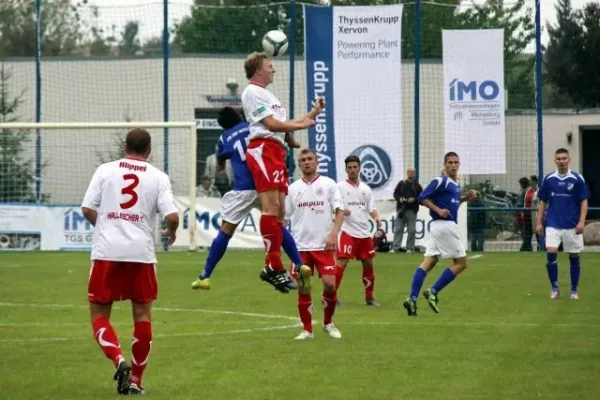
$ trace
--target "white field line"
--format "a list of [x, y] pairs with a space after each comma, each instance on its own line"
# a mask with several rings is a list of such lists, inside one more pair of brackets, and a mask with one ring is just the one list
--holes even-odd
[[483, 255], [481, 254], [474, 254], [476, 255], [469, 256], [468, 259], [478, 259], [483, 257]]
[[[227, 315], [243, 316], [264, 319], [282, 319], [290, 321], [298, 321], [297, 317], [284, 316], [284, 315], [241, 312], [224, 310], [196, 309], [179, 308], [157, 307], [153, 307], [152, 311], [176, 312], [205, 313]], [[58, 309], [71, 308], [88, 309], [87, 305], [54, 304], [16, 303], [4, 302], [0, 302], [0, 306], [11, 307], [40, 308], [51, 308]]]
[[401, 326], [408, 327], [412, 325], [425, 326], [458, 326], [463, 327], [467, 326], [472, 327], [514, 327], [543, 327], [566, 328], [585, 328], [600, 327], [600, 324], [586, 324], [550, 323], [528, 323], [501, 321], [483, 321], [479, 322], [475, 321], [435, 321], [434, 318], [428, 318], [419, 320], [411, 317], [410, 321], [403, 322], [401, 321], [378, 321], [356, 322], [347, 322], [338, 324], [342, 330], [344, 325], [375, 326]]
[[[278, 326], [273, 326], [258, 328], [238, 329], [225, 331], [203, 332], [195, 332], [175, 334], [158, 334], [152, 336], [155, 338], [165, 338], [188, 337], [215, 336], [230, 335], [258, 332], [282, 330], [301, 327], [302, 325], [298, 323], [294, 324]], [[58, 337], [36, 338], [14, 339], [0, 339], [0, 343], [12, 343], [35, 342], [54, 342], [71, 341], [90, 340], [89, 336], [84, 337]]]

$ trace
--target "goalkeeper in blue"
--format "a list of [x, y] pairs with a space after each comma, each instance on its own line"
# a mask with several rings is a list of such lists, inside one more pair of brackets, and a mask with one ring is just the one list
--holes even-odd
[[554, 160], [557, 170], [545, 176], [540, 186], [538, 193], [539, 202], [536, 225], [536, 232], [542, 235], [544, 227], [543, 219], [545, 215], [545, 236], [547, 255], [547, 268], [548, 276], [551, 286], [551, 299], [558, 299], [560, 295], [558, 280], [558, 266], [557, 257], [558, 249], [561, 243], [565, 252], [569, 253], [571, 288], [570, 299], [579, 299], [578, 287], [581, 267], [579, 254], [583, 249], [583, 234], [588, 207], [588, 192], [583, 176], [569, 169], [570, 157], [567, 149], [561, 148], [556, 150]]
[[416, 270], [413, 277], [410, 294], [403, 304], [409, 316], [417, 316], [417, 300], [427, 274], [435, 267], [440, 258], [449, 258], [453, 259], [453, 265], [445, 269], [439, 278], [431, 288], [423, 292], [423, 296], [435, 313], [439, 313], [438, 298], [439, 293], [467, 268], [465, 248], [458, 233], [457, 217], [460, 204], [476, 198], [476, 192], [471, 190], [465, 195], [461, 195], [461, 189], [458, 180], [458, 171], [460, 164], [459, 156], [453, 152], [449, 152], [444, 157], [444, 169], [442, 175], [432, 180], [418, 197], [419, 203], [423, 205], [429, 209], [432, 220], [430, 224], [430, 236], [422, 264]]
[[[226, 165], [226, 160], [230, 160], [234, 178], [233, 188], [222, 197], [220, 210], [222, 225], [216, 237], [211, 244], [203, 271], [198, 278], [192, 284], [192, 289], [210, 290], [210, 278], [218, 263], [226, 252], [229, 242], [238, 226], [249, 214], [256, 204], [257, 196], [255, 185], [251, 174], [246, 164], [246, 154], [249, 131], [248, 124], [237, 110], [231, 107], [224, 107], [219, 111], [217, 122], [225, 130], [221, 135], [217, 144], [217, 160], [216, 171], [223, 171]], [[295, 242], [290, 232], [282, 225], [283, 242], [282, 247], [293, 263], [299, 266], [303, 264]], [[297, 284], [291, 277], [287, 271], [285, 279], [277, 288], [280, 292], [286, 293], [297, 288]]]

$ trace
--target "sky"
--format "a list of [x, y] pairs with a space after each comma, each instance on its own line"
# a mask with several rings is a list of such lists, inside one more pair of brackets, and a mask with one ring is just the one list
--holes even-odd
[[[100, 12], [103, 23], [107, 21], [114, 21], [120, 27], [126, 22], [127, 16], [140, 20], [141, 24], [141, 30], [140, 34], [143, 39], [160, 34], [162, 19], [161, 15], [162, 11], [162, 1], [158, 0], [88, 0], [89, 3], [101, 7]], [[174, 0], [169, 2], [170, 4], [171, 23], [189, 13], [189, 7], [193, 2], [193, 0]], [[541, 6], [543, 26], [545, 26], [547, 21], [554, 23], [556, 20], [554, 0], [542, 0]], [[580, 8], [584, 5], [593, 0], [572, 0], [572, 4], [574, 9]], [[542, 38], [545, 44], [547, 41], [547, 34], [543, 31]], [[475, 2], [481, 2], [485, 0], [472, 0]], [[529, 0], [533, 6], [535, 0]], [[507, 0], [506, 3], [510, 3], [511, 0]], [[142, 5], [144, 7], [134, 7]]]

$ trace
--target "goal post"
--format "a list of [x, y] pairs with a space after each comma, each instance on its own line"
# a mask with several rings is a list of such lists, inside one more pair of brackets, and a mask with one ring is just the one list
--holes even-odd
[[[152, 149], [148, 162], [168, 174], [172, 182], [175, 196], [187, 197], [187, 210], [180, 210], [182, 219], [188, 218], [187, 229], [183, 228], [184, 220], [180, 221], [179, 235], [182, 231], [188, 234], [183, 246], [192, 251], [196, 251], [196, 217], [197, 147], [197, 127], [195, 121], [173, 122], [20, 122], [0, 123], [0, 178], [0, 205], [22, 206], [24, 210], [28, 205], [70, 208], [76, 208], [81, 202], [94, 170], [102, 163], [123, 157], [125, 136], [128, 131], [135, 128], [148, 129], [152, 138]], [[67, 238], [67, 217], [65, 213], [64, 230]], [[17, 178], [26, 175], [26, 179], [10, 178], [12, 170]], [[35, 182], [39, 182], [40, 192], [36, 194]], [[85, 224], [79, 219], [78, 227]]]

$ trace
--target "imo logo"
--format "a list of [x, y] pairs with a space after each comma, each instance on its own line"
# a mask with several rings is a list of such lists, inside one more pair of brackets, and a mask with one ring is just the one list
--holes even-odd
[[71, 208], [64, 212], [64, 231], [71, 232], [76, 232], [82, 230], [87, 231], [91, 231], [91, 225], [86, 219], [83, 215]]
[[494, 80], [487, 80], [479, 82], [475, 81], [465, 82], [454, 78], [449, 85], [449, 95], [450, 101], [479, 101], [477, 100], [489, 101], [496, 100], [500, 93], [500, 87]]
[[363, 182], [369, 185], [373, 189], [379, 188], [387, 184], [391, 176], [392, 170], [392, 166], [391, 161], [386, 151], [379, 147], [374, 145], [363, 145], [354, 150], [351, 154], [352, 155], [358, 156], [361, 161], [360, 178]]

